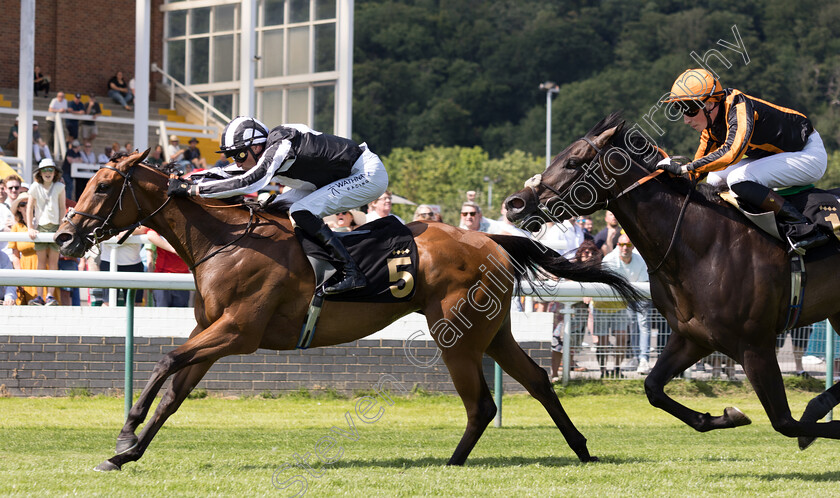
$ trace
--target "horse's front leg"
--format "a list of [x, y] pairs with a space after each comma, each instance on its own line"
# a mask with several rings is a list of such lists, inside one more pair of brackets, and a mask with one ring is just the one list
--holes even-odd
[[751, 424], [750, 419], [735, 407], [727, 407], [722, 416], [713, 416], [708, 413], [702, 413], [692, 410], [669, 397], [664, 391], [664, 386], [675, 377], [704, 357], [709, 355], [713, 351], [699, 346], [675, 332], [671, 334], [664, 349], [644, 383], [647, 396], [651, 404], [656, 407], [664, 410], [698, 431], [703, 432], [715, 429], [729, 428]]
[[810, 420], [803, 415], [803, 420], [797, 421], [792, 417], [786, 395], [784, 386], [773, 343], [763, 347], [758, 347], [746, 350], [744, 354], [744, 369], [775, 430], [788, 437], [821, 437], [835, 439], [840, 439], [840, 421], [835, 421], [820, 423]]
[[[167, 367], [163, 363], [165, 358], [159, 361], [143, 390], [138, 398], [133, 404], [128, 414], [125, 424], [117, 438], [116, 453], [121, 453], [133, 446], [137, 441], [136, 431], [139, 426], [145, 419], [156, 395], [162, 387], [168, 375], [162, 376]], [[194, 337], [204, 329], [197, 325], [190, 334], [190, 338]]]
[[[799, 422], [807, 423], [815, 422], [823, 418], [836, 406], [840, 403], [840, 382], [837, 382], [830, 388], [814, 398], [809, 402]], [[799, 448], [803, 450], [807, 449], [816, 439], [814, 436], [799, 436], [798, 440]], [[840, 314], [836, 314], [829, 319], [836, 334], [840, 335]]]
[[[123, 451], [97, 466], [95, 470], [105, 471], [119, 470], [124, 463], [137, 460], [142, 456], [152, 439], [165, 421], [180, 405], [192, 389], [215, 361], [224, 356], [250, 353], [256, 350], [260, 342], [260, 337], [257, 333], [246, 334], [233, 318], [223, 317], [198, 335], [191, 338], [183, 345], [164, 356], [156, 366], [146, 388], [138, 401], [130, 411], [130, 417], [134, 416], [135, 428], [148, 412], [148, 406], [140, 406], [141, 400], [154, 398], [150, 391], [157, 392], [165, 380], [171, 375], [186, 367], [193, 366], [198, 367], [177, 377], [159, 405], [152, 420], [144, 427], [138, 439], [134, 440], [133, 432], [127, 435], [121, 432], [118, 447], [122, 444]], [[246, 330], [257, 330], [256, 326]]]

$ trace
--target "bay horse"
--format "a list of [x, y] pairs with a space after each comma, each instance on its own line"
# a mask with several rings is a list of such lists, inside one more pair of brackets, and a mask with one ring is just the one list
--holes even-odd
[[[708, 354], [718, 350], [742, 365], [775, 430], [789, 437], [799, 437], [800, 448], [804, 449], [817, 437], [840, 439], [840, 421], [817, 423], [840, 399], [840, 382], [812, 400], [798, 422], [791, 415], [776, 354], [776, 336], [783, 331], [787, 321], [792, 272], [785, 245], [751, 225], [744, 215], [720, 199], [716, 188], [664, 173], [653, 176], [657, 163], [665, 154], [634, 128], [628, 130], [617, 112], [600, 121], [586, 134], [557, 155], [543, 173], [527, 181], [525, 188], [505, 199], [509, 221], [538, 224], [545, 220], [589, 214], [606, 206], [613, 213], [650, 268], [650, 289], [653, 302], [674, 330], [644, 384], [649, 401], [700, 432], [750, 424], [750, 419], [736, 408], [728, 407], [720, 417], [694, 411], [665, 395], [664, 385]], [[840, 259], [836, 251], [824, 259], [806, 258], [808, 278], [806, 295], [798, 324], [804, 325], [828, 318], [836, 330], [840, 330], [840, 301], [835, 297]]]
[[[167, 198], [168, 175], [144, 162], [147, 152], [115, 156], [91, 178], [73, 211], [69, 211], [54, 238], [63, 254], [80, 257], [93, 243], [141, 223], [162, 235], [193, 270], [196, 285], [195, 316], [197, 325], [186, 342], [159, 360], [117, 438], [116, 455], [98, 465], [95, 470], [112, 471], [140, 458], [162, 425], [178, 408], [216, 360], [228, 355], [252, 353], [258, 349], [294, 350], [316, 285], [314, 274], [293, 231], [287, 213], [272, 214], [202, 199]], [[419, 222], [408, 225], [417, 243], [418, 259], [415, 295], [407, 302], [373, 304], [325, 301], [312, 347], [327, 346], [354, 341], [374, 333], [404, 315], [417, 311], [425, 315], [431, 330], [446, 330], [432, 334], [467, 412], [467, 427], [448, 464], [462, 465], [497, 410], [481, 369], [481, 357], [485, 352], [542, 404], [580, 461], [592, 461], [584, 438], [564, 411], [546, 373], [518, 346], [511, 333], [510, 302], [520, 279], [532, 279], [531, 272], [539, 268], [557, 277], [606, 283], [625, 299], [638, 299], [638, 294], [622, 277], [601, 268], [572, 262], [526, 238], [483, 234], [436, 223]], [[135, 432], [146, 417], [154, 399], [169, 375], [173, 381], [138, 437]]]

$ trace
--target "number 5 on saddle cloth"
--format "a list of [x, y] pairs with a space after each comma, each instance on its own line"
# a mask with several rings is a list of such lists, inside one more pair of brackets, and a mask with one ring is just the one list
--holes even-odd
[[330, 257], [328, 252], [296, 227], [295, 232], [315, 273], [316, 289], [308, 310], [297, 346], [298, 349], [306, 349], [311, 344], [323, 301], [366, 302], [387, 303], [408, 301], [414, 296], [418, 258], [416, 244], [410, 230], [396, 218], [388, 216], [368, 223], [351, 232], [336, 233], [367, 279], [368, 285], [358, 290], [326, 296], [323, 291], [337, 276], [336, 267], [338, 263]]

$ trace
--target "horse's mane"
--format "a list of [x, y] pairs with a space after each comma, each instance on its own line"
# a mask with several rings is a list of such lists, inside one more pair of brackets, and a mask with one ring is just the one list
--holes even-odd
[[[619, 148], [630, 156], [634, 160], [651, 172], [655, 170], [656, 163], [661, 159], [658, 146], [652, 143], [636, 128], [628, 128], [621, 112], [617, 111], [610, 114], [595, 125], [585, 136], [594, 137], [614, 127], [618, 128], [611, 141], [612, 145]], [[691, 181], [684, 177], [673, 177], [663, 174], [656, 178], [663, 184], [684, 195], [691, 191]], [[698, 183], [694, 189], [697, 193], [710, 202], [717, 204], [724, 204], [718, 194], [726, 188], [712, 186], [706, 183]]]

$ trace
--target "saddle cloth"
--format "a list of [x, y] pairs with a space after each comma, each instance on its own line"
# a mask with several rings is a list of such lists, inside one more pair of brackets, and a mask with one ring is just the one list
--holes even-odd
[[[808, 188], [797, 187], [783, 190], [778, 192], [810, 221], [818, 226], [823, 232], [834, 234], [835, 238], [840, 242], [840, 189], [835, 189], [828, 191], [812, 187]], [[726, 191], [719, 194], [722, 198], [739, 209], [761, 229], [778, 239], [782, 240], [775, 222], [775, 216], [771, 213], [757, 213], [754, 208], [748, 205], [740, 205], [730, 191]], [[833, 247], [837, 244], [828, 244]]]
[[[417, 247], [410, 230], [394, 217], [388, 216], [368, 223], [351, 232], [336, 232], [367, 279], [368, 285], [364, 288], [353, 291], [325, 296], [328, 301], [363, 302], [373, 302], [382, 303], [407, 301], [413, 297], [415, 290], [417, 262]], [[310, 238], [297, 227], [295, 233], [315, 271], [316, 279], [316, 289], [321, 289], [326, 284], [330, 284], [337, 279], [336, 268], [340, 266], [320, 244]]]

